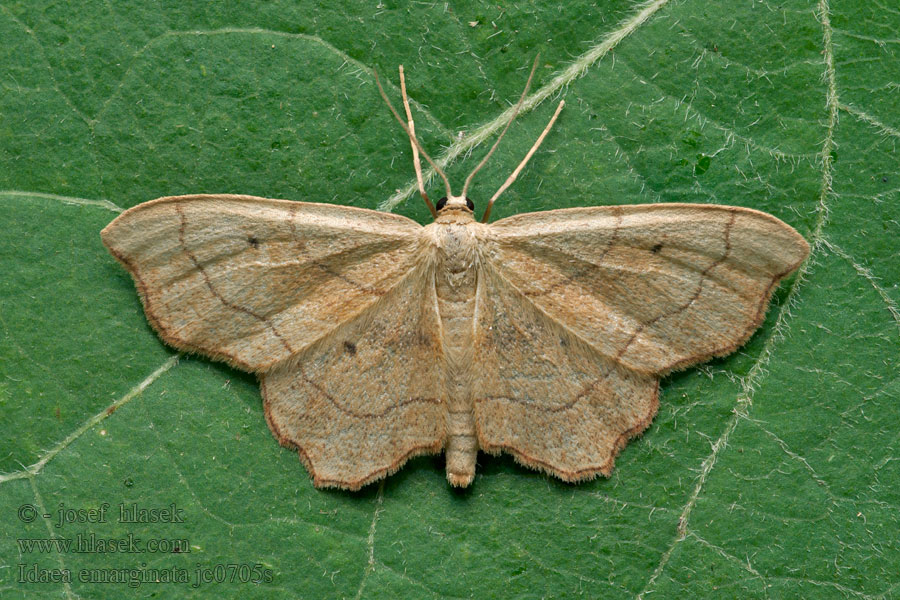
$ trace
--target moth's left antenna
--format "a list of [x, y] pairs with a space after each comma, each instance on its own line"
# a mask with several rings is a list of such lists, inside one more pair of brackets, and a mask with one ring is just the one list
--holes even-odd
[[[383, 89], [378, 76], [377, 71], [373, 66], [373, 71], [378, 89], [383, 99], [401, 126], [408, 135], [412, 143], [425, 158], [442, 179], [445, 185], [447, 197], [452, 197], [449, 181], [443, 171], [437, 166], [418, 141], [414, 133], [407, 125], [391, 103]], [[430, 202], [426, 199], [433, 215], [437, 216]], [[422, 186], [419, 191], [423, 191]]]
[[[411, 136], [410, 141], [412, 149], [414, 166], [416, 174], [419, 191], [434, 218], [437, 218], [437, 212], [424, 189], [424, 184], [417, 145]], [[399, 73], [402, 97], [407, 118], [409, 130], [414, 137], [415, 135], [414, 121], [412, 116], [407, 94], [404, 73], [403, 65], [399, 65]]]

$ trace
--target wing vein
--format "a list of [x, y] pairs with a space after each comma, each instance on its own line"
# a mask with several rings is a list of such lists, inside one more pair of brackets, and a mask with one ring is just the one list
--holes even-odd
[[520, 399], [515, 397], [502, 395], [488, 396], [482, 396], [475, 399], [476, 404], [488, 401], [494, 401], [499, 400], [508, 401], [522, 405], [541, 412], [550, 413], [562, 412], [570, 409], [596, 389], [601, 384], [609, 378], [613, 371], [611, 367], [602, 377], [595, 379], [590, 383], [584, 386], [580, 392], [573, 397], [570, 401], [554, 406], [542, 406], [538, 402]]
[[433, 397], [412, 397], [399, 401], [392, 405], [386, 407], [380, 411], [373, 411], [369, 412], [355, 411], [345, 406], [337, 400], [319, 384], [309, 377], [301, 365], [300, 372], [304, 382], [312, 387], [336, 408], [343, 413], [353, 417], [362, 419], [367, 418], [379, 418], [384, 417], [395, 410], [399, 409], [411, 404], [440, 404], [440, 399]]
[[732, 248], [730, 238], [732, 229], [736, 219], [736, 212], [731, 210], [729, 219], [724, 231], [724, 241], [725, 249], [721, 256], [702, 271], [700, 279], [696, 289], [692, 297], [681, 305], [670, 311], [663, 312], [651, 319], [641, 323], [615, 357], [616, 360], [620, 359], [643, 331], [665, 317], [669, 317], [683, 312], [696, 302], [702, 292], [704, 284], [708, 277], [708, 274], [715, 268], [726, 261], [731, 253]]
[[223, 305], [232, 310], [246, 314], [256, 319], [267, 327], [289, 353], [293, 354], [294, 350], [291, 346], [274, 325], [264, 316], [258, 314], [254, 311], [245, 307], [233, 303], [226, 299], [214, 285], [205, 269], [200, 263], [194, 253], [190, 251], [185, 243], [185, 231], [187, 222], [180, 203], [175, 203], [175, 208], [180, 218], [181, 224], [179, 230], [179, 242], [184, 252], [188, 257], [202, 276], [209, 290]]

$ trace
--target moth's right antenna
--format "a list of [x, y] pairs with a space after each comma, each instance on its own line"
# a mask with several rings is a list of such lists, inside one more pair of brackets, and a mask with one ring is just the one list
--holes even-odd
[[401, 126], [408, 135], [411, 141], [422, 154], [433, 168], [444, 181], [448, 198], [452, 196], [450, 185], [446, 176], [440, 168], [435, 163], [419, 143], [414, 133], [407, 125], [393, 106], [385, 93], [378, 77], [377, 71], [373, 66], [373, 71], [378, 89], [383, 99]]
[[466, 197], [467, 190], [474, 176], [484, 165], [494, 152], [520, 110], [529, 90], [540, 57], [539, 53], [535, 58], [532, 68], [521, 96], [503, 130], [487, 154], [468, 176], [464, 183], [462, 197]]
[[481, 221], [486, 224], [489, 218], [492, 206], [496, 199], [514, 182], [518, 175], [536, 151], [552, 127], [565, 103], [563, 99], [559, 104], [550, 121], [523, 160], [499, 189], [490, 199], [487, 206]]

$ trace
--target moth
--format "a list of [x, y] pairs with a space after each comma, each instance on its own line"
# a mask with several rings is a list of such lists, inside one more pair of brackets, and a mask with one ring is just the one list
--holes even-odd
[[[134, 279], [150, 323], [166, 343], [258, 375], [267, 423], [280, 444], [297, 450], [315, 485], [354, 490], [394, 472], [413, 456], [445, 452], [448, 483], [464, 487], [473, 483], [478, 452], [511, 454], [518, 462], [572, 483], [611, 473], [616, 455], [628, 440], [646, 430], [657, 411], [660, 376], [737, 350], [762, 323], [773, 289], [807, 257], [810, 247], [794, 229], [769, 214], [741, 207], [691, 204], [658, 204], [573, 208], [521, 214], [488, 223], [493, 201], [512, 183], [549, 132], [564, 102], [518, 167], [488, 203], [480, 222], [466, 193], [472, 178], [494, 151], [503, 134], [465, 181], [461, 195], [453, 195], [447, 178], [417, 141], [401, 66], [400, 77], [406, 124], [390, 103], [376, 76], [377, 88], [410, 138], [419, 190], [435, 220], [426, 227], [399, 215], [352, 207], [234, 195], [192, 195], [160, 198], [125, 211], [102, 231], [102, 241]], [[443, 179], [447, 195], [433, 205], [424, 188], [419, 152]], [[527, 95], [534, 68], [506, 129]]]

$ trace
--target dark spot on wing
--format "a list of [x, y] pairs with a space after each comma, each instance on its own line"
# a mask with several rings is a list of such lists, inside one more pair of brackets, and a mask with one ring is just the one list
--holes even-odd
[[343, 345], [346, 352], [352, 356], [356, 354], [357, 348], [355, 344], [349, 341], [344, 341]]
[[258, 239], [254, 236], [248, 236], [248, 240], [247, 240], [250, 246], [254, 248], [258, 248], [260, 243]]
[[650, 250], [653, 254], [659, 253], [662, 248], [663, 248], [663, 244], [661, 243], [657, 243], [657, 244], [653, 246]]

